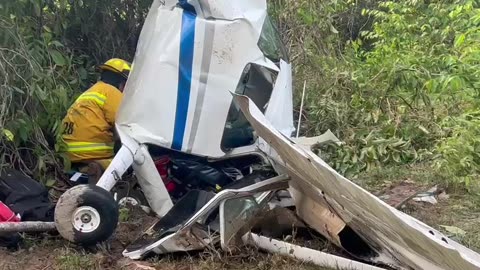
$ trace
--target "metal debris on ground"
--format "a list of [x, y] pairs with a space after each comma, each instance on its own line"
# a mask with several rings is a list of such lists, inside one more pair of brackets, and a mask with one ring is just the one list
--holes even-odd
[[434, 186], [425, 192], [419, 193], [411, 200], [418, 202], [425, 202], [431, 204], [437, 204], [438, 202], [436, 198], [436, 196], [438, 193], [438, 186]]

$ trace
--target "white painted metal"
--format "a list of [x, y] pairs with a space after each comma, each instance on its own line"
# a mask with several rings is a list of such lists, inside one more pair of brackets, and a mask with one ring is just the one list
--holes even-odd
[[[266, 0], [232, 0], [228, 1], [208, 0], [194, 0], [188, 1], [195, 9], [195, 14], [184, 9], [172, 1], [154, 0], [142, 30], [131, 74], [127, 83], [122, 104], [117, 119], [118, 128], [140, 143], [150, 143], [198, 155], [216, 158], [226, 155], [220, 146], [228, 113], [232, 100], [231, 92], [234, 92], [244, 69], [251, 62], [278, 72], [279, 68], [265, 56], [257, 45], [267, 13]], [[292, 75], [286, 75], [287, 83]], [[192, 53], [191, 60], [189, 57], [190, 48]], [[181, 53], [182, 48], [188, 52]], [[187, 80], [181, 79], [188, 76]]]
[[146, 145], [139, 144], [124, 131], [116, 126], [122, 142], [122, 146], [96, 185], [108, 190], [111, 190], [124, 173], [132, 166], [136, 174], [135, 175], [152, 210], [161, 217], [174, 205], [157, 170]]
[[242, 239], [247, 244], [252, 244], [265, 251], [290, 257], [320, 266], [334, 269], [357, 270], [385, 270], [385, 269], [356, 261], [315, 250], [303, 247], [274, 239], [269, 238], [252, 233], [248, 233]]
[[122, 197], [118, 202], [119, 205], [123, 207], [127, 206], [129, 204], [133, 206], [135, 206], [139, 205], [139, 203], [136, 198], [130, 197]]
[[164, 216], [173, 206], [173, 203], [161, 177], [158, 172], [146, 146], [142, 145], [137, 151], [133, 165], [137, 180], [152, 210], [160, 217]]
[[113, 188], [116, 183], [134, 162], [134, 156], [130, 149], [123, 145], [116, 155], [99, 180], [97, 186], [101, 187], [109, 192]]
[[76, 230], [85, 233], [93, 232], [100, 226], [101, 220], [100, 214], [98, 212], [95, 208], [88, 206], [82, 206], [77, 208], [72, 217], [72, 224]]

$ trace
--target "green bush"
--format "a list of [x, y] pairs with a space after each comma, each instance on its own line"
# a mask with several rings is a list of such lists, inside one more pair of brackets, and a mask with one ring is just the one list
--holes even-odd
[[[463, 166], [456, 163], [457, 159], [454, 153], [446, 150], [447, 145], [454, 146], [454, 141], [458, 141], [458, 134], [447, 132], [450, 128], [458, 132], [463, 129], [464, 143], [474, 143], [467, 139], [475, 134], [474, 125], [472, 117], [464, 117], [463, 112], [478, 108], [478, 101], [480, 56], [478, 48], [480, 9], [476, 1], [458, 1], [448, 3], [441, 1], [420, 1], [384, 2], [379, 5], [379, 9], [367, 11], [363, 14], [374, 16], [375, 20], [372, 30], [362, 33], [363, 39], [351, 43], [356, 57], [356, 65], [353, 75], [364, 109], [368, 103], [372, 108], [380, 110], [383, 117], [378, 126], [388, 127], [391, 123], [396, 123], [392, 129], [393, 133], [383, 132], [389, 138], [396, 136], [411, 142], [411, 151], [423, 149], [440, 152], [438, 164], [448, 164], [452, 167]], [[465, 124], [458, 126], [445, 126], [444, 118], [454, 119]], [[369, 50], [362, 49], [362, 40], [372, 41], [373, 49]], [[469, 149], [475, 145], [465, 145]]]
[[150, 1], [125, 1], [121, 0], [99, 1], [31, 0], [7, 1], [0, 2], [0, 130], [6, 128], [14, 132], [15, 138], [13, 144], [0, 135], [0, 166], [13, 166], [33, 174], [37, 178], [45, 180], [48, 172], [61, 170], [54, 147], [59, 124], [74, 98], [96, 81], [95, 65], [112, 57], [121, 57], [132, 60], [139, 33]]
[[452, 182], [459, 184], [464, 184], [467, 188], [478, 187], [479, 183], [475, 182], [480, 177], [480, 111], [475, 111], [456, 117], [449, 117], [445, 119], [443, 125], [444, 129], [447, 134], [444, 138], [440, 139], [436, 149], [438, 156], [435, 160], [434, 164], [434, 168], [440, 172], [448, 179]]
[[54, 141], [56, 129], [61, 118], [70, 104], [75, 89], [80, 88], [81, 82], [85, 83], [87, 72], [81, 57], [74, 58], [68, 49], [59, 41], [54, 38], [48, 27], [42, 27], [38, 33], [31, 28], [23, 28], [18, 26], [18, 22], [26, 17], [19, 18], [13, 15], [9, 18], [2, 17], [0, 36], [2, 43], [0, 54], [2, 61], [0, 65], [0, 76], [1, 80], [0, 93], [0, 128], [8, 128], [15, 136], [14, 142], [3, 142], [3, 150], [0, 156], [0, 162], [3, 166], [9, 163], [27, 170], [34, 170], [37, 175], [46, 173], [47, 165], [56, 165], [52, 146]]
[[[290, 47], [294, 57], [297, 99], [300, 95], [304, 81], [307, 82], [306, 106], [303, 112], [304, 117], [303, 134], [314, 135], [330, 129], [346, 143], [343, 147], [326, 147], [322, 153], [334, 168], [347, 175], [352, 176], [375, 167], [402, 164], [434, 159], [455, 174], [460, 167], [457, 156], [446, 150], [460, 141], [473, 143], [475, 123], [465, 120], [464, 112], [478, 110], [479, 74], [479, 50], [478, 46], [480, 9], [477, 2], [468, 0], [444, 1], [364, 1], [289, 1], [277, 11], [280, 24], [296, 30], [284, 35]], [[458, 153], [470, 155], [469, 159], [473, 159], [473, 150], [468, 143]], [[474, 171], [468, 170], [461, 175], [476, 175]], [[288, 7], [293, 7], [299, 11], [294, 16]], [[461, 118], [470, 124], [458, 125]], [[452, 121], [444, 121], [447, 117]]]

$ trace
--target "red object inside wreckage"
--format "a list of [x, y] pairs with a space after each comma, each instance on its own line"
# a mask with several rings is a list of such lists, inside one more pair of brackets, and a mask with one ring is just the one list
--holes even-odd
[[2, 202], [0, 200], [0, 222], [20, 222], [20, 218], [6, 205]]
[[168, 166], [170, 162], [170, 160], [168, 156], [163, 156], [158, 158], [154, 161], [155, 165], [155, 166], [161, 177], [164, 183], [166, 188], [169, 193], [175, 191], [176, 187], [176, 183], [169, 178]]

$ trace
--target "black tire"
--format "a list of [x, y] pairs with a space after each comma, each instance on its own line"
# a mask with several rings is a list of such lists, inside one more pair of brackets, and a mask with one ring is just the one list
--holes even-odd
[[114, 232], [118, 223], [119, 213], [118, 206], [113, 197], [110, 193], [102, 188], [91, 185], [78, 185], [68, 190], [60, 197], [55, 209], [55, 221], [58, 232], [66, 239], [71, 242], [85, 246], [90, 246], [107, 240]]

